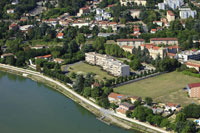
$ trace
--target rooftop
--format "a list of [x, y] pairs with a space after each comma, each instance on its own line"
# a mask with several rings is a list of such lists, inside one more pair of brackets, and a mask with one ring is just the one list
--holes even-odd
[[125, 42], [138, 41], [144, 41], [144, 39], [117, 39], [117, 42]]
[[129, 108], [134, 106], [134, 105], [127, 102], [124, 102], [120, 104], [121, 107], [121, 105]]
[[149, 40], [154, 41], [178, 41], [178, 39], [176, 38], [152, 38]]
[[115, 99], [122, 99], [126, 96], [125, 95], [112, 92], [113, 93], [111, 93], [107, 96]]
[[200, 87], [200, 83], [192, 83], [187, 85], [191, 88], [197, 87]]

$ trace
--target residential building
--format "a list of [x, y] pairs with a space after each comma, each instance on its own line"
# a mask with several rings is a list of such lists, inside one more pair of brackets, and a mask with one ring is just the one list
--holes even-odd
[[22, 32], [26, 32], [27, 33], [29, 29], [33, 28], [33, 25], [23, 25], [25, 26], [20, 26], [19, 28]]
[[200, 60], [200, 50], [196, 51], [192, 50], [186, 50], [188, 51], [183, 51], [180, 53], [178, 53], [176, 58], [179, 60], [184, 61], [182, 62], [187, 62], [189, 60]]
[[173, 46], [171, 46], [167, 47], [167, 53], [168, 57], [172, 58], [176, 58], [177, 56], [177, 54], [180, 50], [179, 46], [175, 45]]
[[99, 88], [101, 86], [98, 82], [94, 82], [91, 86], [92, 89], [97, 88]]
[[116, 35], [116, 33], [98, 33], [98, 37], [108, 37], [112, 35]]
[[193, 68], [196, 69], [199, 73], [200, 71], [200, 61], [191, 60], [187, 60], [189, 61], [185, 62], [185, 65], [189, 68]]
[[18, 25], [15, 23], [11, 23], [13, 24], [9, 25], [9, 30], [17, 30], [18, 29]]
[[165, 10], [166, 8], [166, 4], [164, 3], [158, 3], [158, 6], [159, 10]]
[[71, 24], [71, 26], [76, 27], [76, 25], [79, 29], [80, 28], [84, 26], [89, 26], [91, 24], [87, 22], [75, 22]]
[[4, 53], [6, 54], [2, 54], [1, 57], [2, 59], [10, 56], [14, 56], [14, 54], [12, 53]]
[[153, 21], [153, 24], [155, 24], [161, 27], [163, 26], [163, 22], [161, 21]]
[[137, 96], [129, 96], [128, 99], [130, 99], [131, 103], [133, 104], [137, 101], [142, 101], [142, 98]]
[[83, 15], [86, 15], [90, 13], [90, 11], [89, 7], [84, 7], [79, 9], [79, 13], [76, 15], [79, 17]]
[[155, 34], [157, 30], [158, 29], [151, 29], [150, 33]]
[[96, 14], [95, 18], [97, 21], [108, 20], [111, 18], [111, 13], [105, 12], [105, 10], [98, 8], [96, 10]]
[[124, 45], [122, 47], [123, 50], [132, 54], [133, 52], [134, 46], [130, 46]]
[[150, 41], [151, 44], [160, 45], [158, 44], [171, 45], [178, 45], [178, 39], [176, 38], [151, 38]]
[[127, 102], [123, 102], [123, 104], [122, 102], [116, 110], [116, 112], [122, 114], [122, 115], [126, 115], [126, 111], [131, 110], [135, 109], [134, 108], [134, 105]]
[[161, 59], [162, 58], [163, 58], [167, 55], [166, 48], [159, 47], [153, 44], [142, 44], [141, 47], [142, 50], [146, 48], [147, 49], [148, 49], [150, 56], [154, 59], [156, 59], [159, 55]]
[[181, 19], [186, 19], [190, 17], [195, 18], [197, 14], [197, 11], [196, 10], [192, 10], [189, 8], [179, 8], [179, 15]]
[[20, 21], [24, 22], [28, 21], [28, 17], [22, 17], [21, 16]]
[[200, 83], [190, 83], [192, 84], [188, 84], [186, 87], [188, 91], [189, 96], [192, 98], [200, 98]]
[[65, 61], [64, 60], [59, 58], [55, 58], [53, 61], [56, 63], [61, 64]]
[[141, 10], [137, 9], [132, 9], [134, 10], [130, 10], [130, 13], [134, 20], [135, 19], [137, 18], [138, 20], [141, 12]]
[[175, 16], [173, 12], [169, 10], [167, 12], [167, 18], [168, 22], [174, 21], [175, 20]]
[[17, 0], [13, 0], [11, 4], [14, 5], [16, 5], [20, 2]]
[[93, 52], [88, 52], [90, 53], [85, 53], [85, 58], [86, 62], [90, 63], [91, 64], [101, 66], [103, 69], [104, 70], [115, 76], [129, 76], [130, 72], [130, 68], [129, 66], [124, 64], [110, 56], [100, 54]]
[[111, 92], [108, 96], [108, 99], [110, 103], [117, 103], [117, 104], [121, 103], [122, 100], [125, 99], [126, 96], [125, 95], [112, 92], [112, 94]]
[[120, 0], [120, 4], [126, 6], [129, 4], [136, 3], [138, 5], [146, 6], [147, 1], [145, 0]]
[[51, 54], [47, 55], [34, 57], [36, 58], [34, 59], [44, 59], [48, 60], [52, 58]]
[[174, 111], [176, 111], [178, 107], [179, 108], [182, 106], [179, 104], [171, 103], [167, 103], [165, 107], [165, 111], [171, 111], [169, 110]]
[[59, 39], [63, 39], [64, 37], [64, 33], [58, 33], [56, 37]]
[[161, 9], [164, 10], [167, 8], [165, 7], [169, 7], [174, 10], [182, 6], [183, 4], [184, 6], [184, 1], [182, 0], [164, 0], [164, 2], [162, 3], [158, 3], [158, 7], [161, 11]]
[[46, 48], [46, 46], [44, 45], [35, 45], [37, 46], [32, 46], [31, 49], [37, 49], [35, 50], [42, 49]]
[[133, 47], [138, 48], [140, 45], [145, 43], [145, 40], [143, 39], [117, 39], [117, 43], [121, 48], [123, 45], [130, 46], [135, 46]]
[[8, 9], [7, 12], [7, 14], [12, 14], [16, 11], [13, 9]]
[[199, 119], [195, 119], [194, 121], [199, 127], [200, 125], [200, 117]]

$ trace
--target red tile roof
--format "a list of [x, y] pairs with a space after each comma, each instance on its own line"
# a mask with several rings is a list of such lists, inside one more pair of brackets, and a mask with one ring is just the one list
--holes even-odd
[[83, 10], [88, 10], [90, 8], [88, 7], [84, 7], [79, 9]]
[[176, 38], [151, 38], [150, 41], [178, 41], [178, 39]]
[[172, 107], [177, 107], [178, 105], [179, 104], [171, 103], [167, 103], [167, 106]]
[[138, 41], [144, 41], [144, 39], [117, 39], [117, 42], [125, 42]]
[[120, 109], [122, 108], [117, 108], [116, 111], [122, 113], [122, 114], [126, 114], [126, 110]]
[[14, 23], [9, 26], [12, 27], [18, 26], [18, 25]]
[[131, 46], [123, 45], [122, 48], [124, 48], [133, 49], [134, 47], [135, 46]]
[[161, 48], [153, 44], [142, 44], [141, 46], [146, 48], [149, 49], [159, 50]]
[[114, 5], [115, 4], [111, 5], [106, 6], [108, 7], [113, 7]]
[[118, 94], [113, 92], [109, 94], [108, 97], [116, 99], [121, 99], [125, 97], [126, 96], [122, 94]]
[[198, 64], [190, 62], [186, 62], [185, 64], [189, 66], [198, 67], [200, 67], [200, 64]]
[[64, 33], [59, 33], [58, 32], [57, 37], [63, 37], [64, 35]]
[[151, 31], [158, 31], [155, 29], [151, 29]]
[[110, 22], [107, 24], [112, 25], [117, 25], [117, 22]]
[[166, 12], [171, 16], [175, 16], [173, 12], [169, 10]]
[[191, 83], [193, 84], [189, 84], [187, 85], [191, 88], [197, 87], [200, 87], [200, 83]]
[[51, 54], [43, 56], [45, 58], [47, 58], [51, 57]]

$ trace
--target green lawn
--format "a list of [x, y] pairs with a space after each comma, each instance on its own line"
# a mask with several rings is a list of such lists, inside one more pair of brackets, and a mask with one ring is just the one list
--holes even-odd
[[114, 88], [114, 91], [119, 93], [131, 95], [140, 96], [143, 98], [148, 97], [146, 96], [152, 97], [155, 101], [160, 102], [166, 103], [169, 102], [179, 103], [184, 106], [193, 102], [199, 104], [200, 104], [200, 102], [198, 99], [194, 99], [190, 98], [187, 96], [187, 92], [182, 89], [189, 83], [200, 82], [200, 78], [193, 77], [177, 72], [172, 72], [170, 73], [169, 73], [158, 76], [140, 81], [130, 84], [118, 87], [119, 88]]
[[68, 70], [71, 72], [69, 73], [74, 72], [75, 72], [79, 74], [85, 74], [89, 72], [92, 72], [96, 74], [95, 78], [96, 76], [96, 78], [101, 80], [102, 79], [105, 77], [108, 79], [114, 78], [114, 77], [110, 75], [106, 72], [102, 70], [101, 71], [101, 67], [95, 66], [90, 65], [85, 63], [81, 63], [79, 64], [75, 64], [69, 67]]

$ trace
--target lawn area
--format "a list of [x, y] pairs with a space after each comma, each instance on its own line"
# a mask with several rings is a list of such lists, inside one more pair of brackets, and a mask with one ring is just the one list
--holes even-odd
[[114, 91], [120, 93], [130, 95], [140, 96], [143, 98], [148, 97], [146, 96], [152, 97], [154, 101], [159, 102], [167, 103], [168, 102], [179, 103], [183, 106], [194, 102], [195, 103], [200, 104], [200, 102], [198, 99], [190, 98], [187, 96], [187, 92], [184, 89], [188, 83], [191, 83], [200, 82], [200, 78], [193, 77], [186, 75], [183, 74], [179, 72], [172, 72], [170, 73], [169, 73], [158, 76], [140, 81], [130, 84], [118, 87], [119, 88], [114, 88]]
[[71, 72], [69, 73], [75, 72], [79, 74], [85, 74], [89, 72], [92, 72], [96, 74], [96, 75], [95, 77], [100, 80], [104, 78], [105, 77], [108, 79], [114, 78], [114, 77], [110, 75], [106, 72], [102, 70], [101, 71], [101, 67], [95, 66], [90, 65], [82, 62], [82, 63], [75, 64], [69, 67], [68, 70], [69, 71]]

